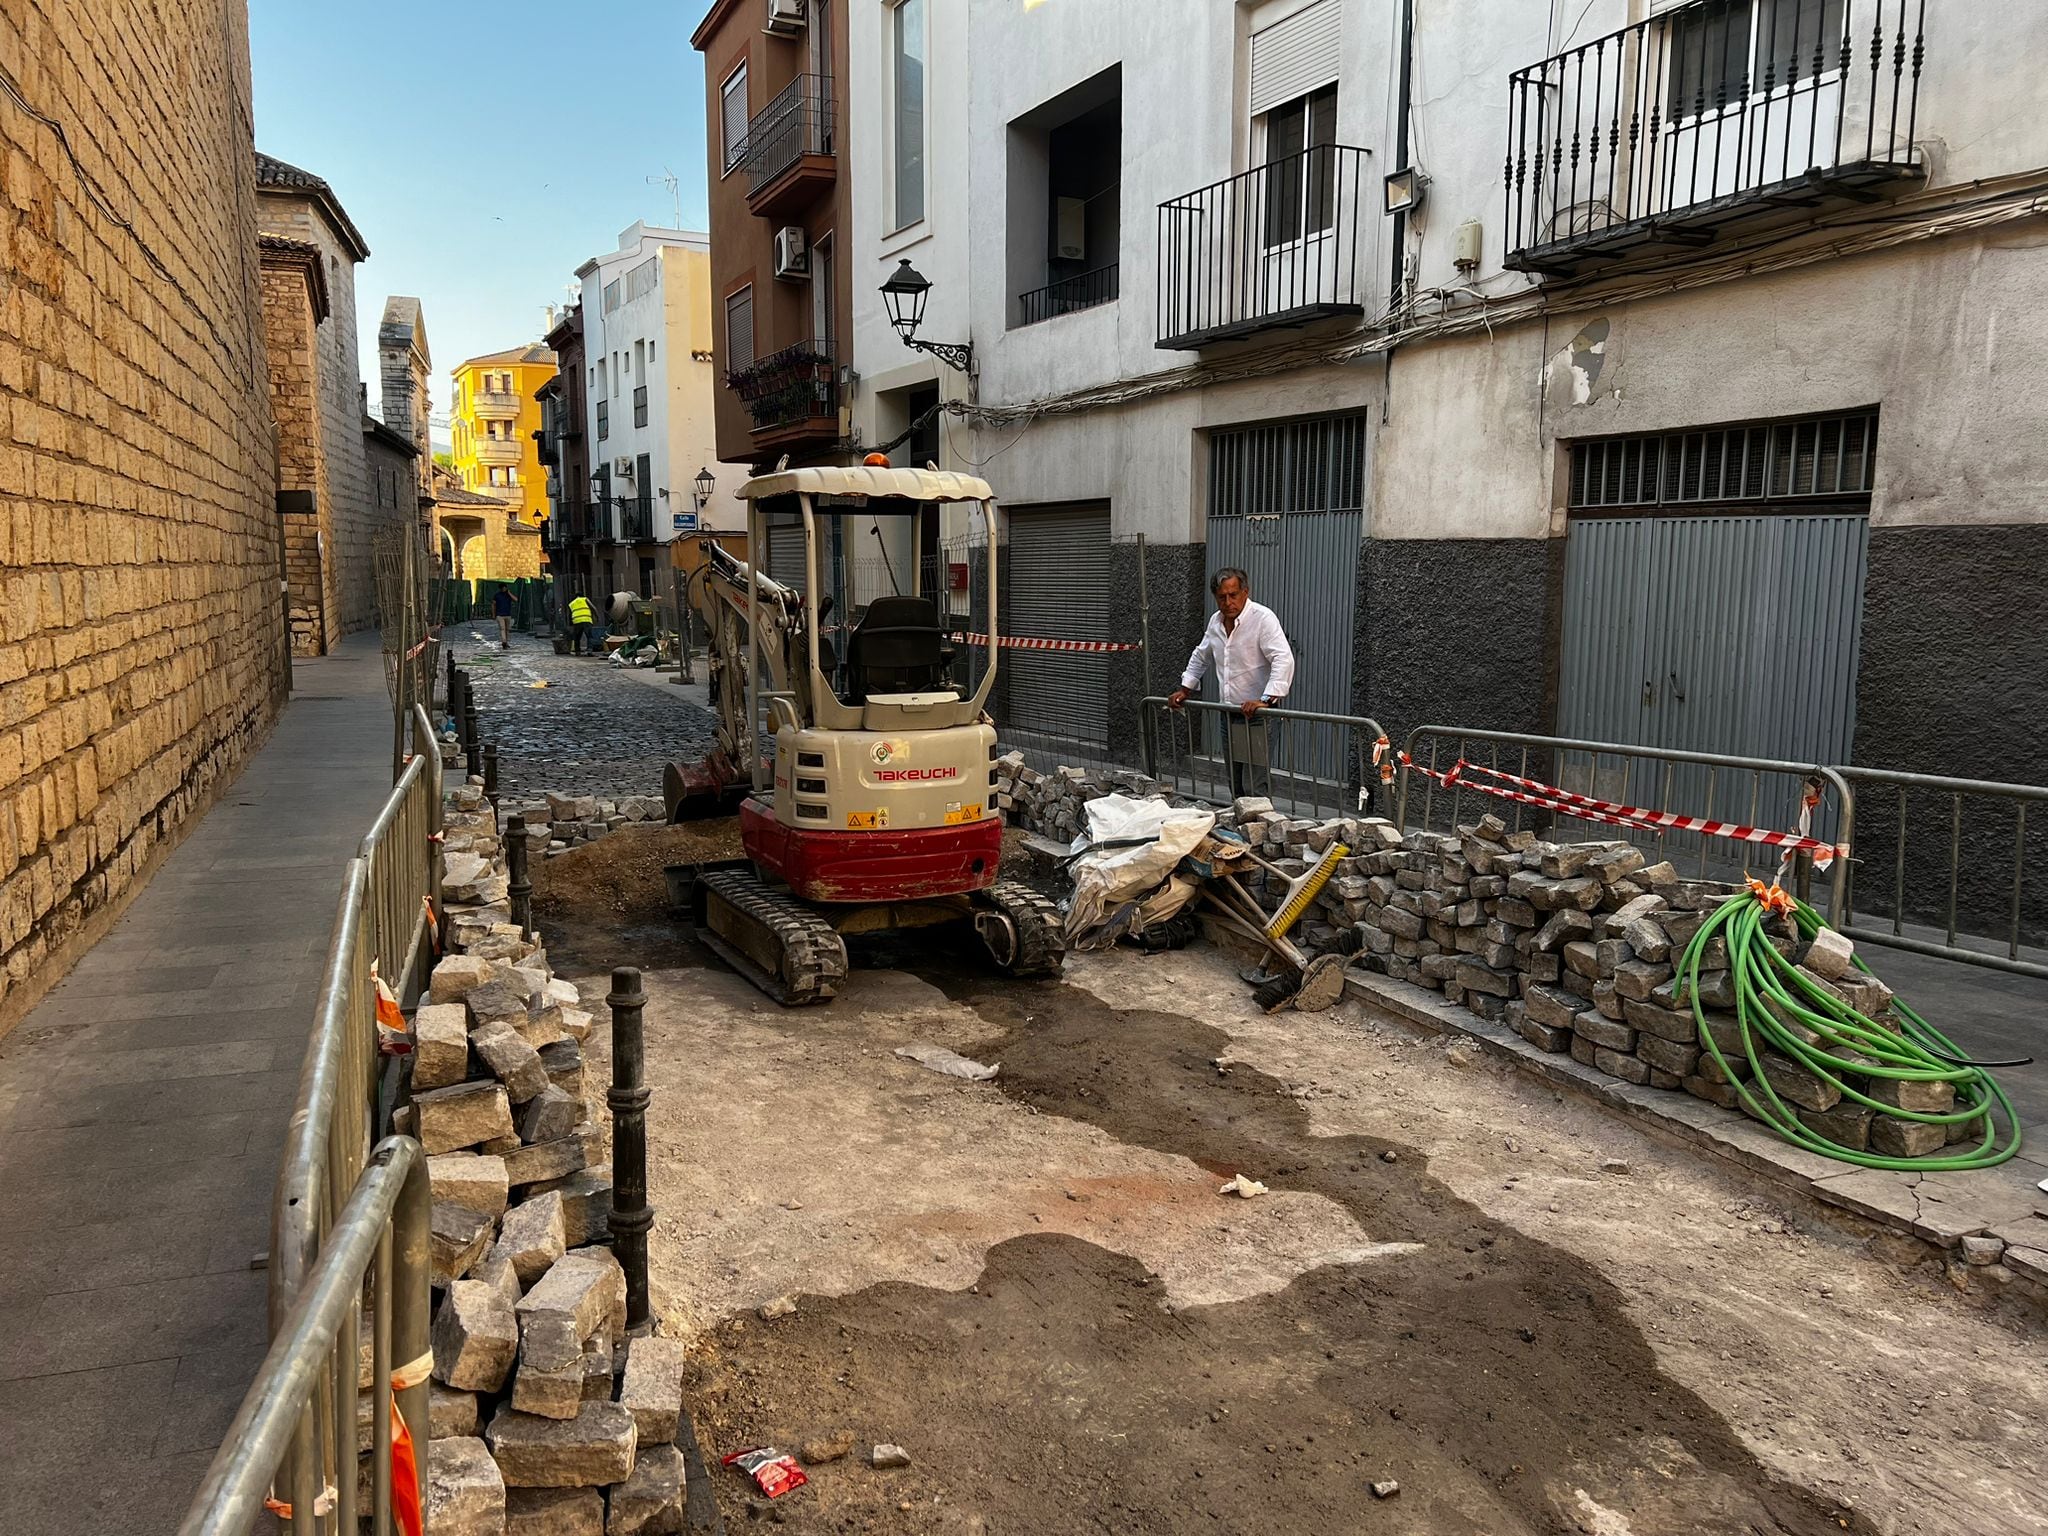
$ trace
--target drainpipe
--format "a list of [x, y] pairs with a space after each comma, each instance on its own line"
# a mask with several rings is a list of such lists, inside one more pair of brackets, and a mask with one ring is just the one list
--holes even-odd
[[[1402, 7], [1397, 90], [1398, 100], [1394, 170], [1403, 170], [1409, 166], [1413, 35], [1414, 27], [1413, 0], [1403, 0]], [[1407, 212], [1403, 211], [1394, 215], [1393, 247], [1390, 268], [1390, 303], [1402, 292], [1405, 279], [1405, 241], [1407, 226]]]

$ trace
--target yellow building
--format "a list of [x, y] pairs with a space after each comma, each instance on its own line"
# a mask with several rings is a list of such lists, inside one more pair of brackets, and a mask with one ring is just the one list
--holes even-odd
[[543, 344], [535, 343], [467, 360], [452, 371], [452, 450], [456, 476], [465, 490], [497, 499], [507, 506], [506, 537], [489, 537], [462, 547], [462, 574], [472, 578], [508, 579], [537, 574], [540, 568], [539, 527], [549, 511], [546, 476], [534, 435], [541, 425], [541, 408], [534, 395], [557, 374], [557, 355]]

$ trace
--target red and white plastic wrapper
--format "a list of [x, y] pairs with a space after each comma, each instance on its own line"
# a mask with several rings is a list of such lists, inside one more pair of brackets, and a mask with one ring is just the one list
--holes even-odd
[[397, 998], [379, 973], [377, 962], [372, 961], [370, 972], [376, 995], [375, 1012], [379, 1051], [383, 1056], [409, 1055], [413, 1049], [413, 1039]]
[[808, 1477], [791, 1456], [772, 1447], [763, 1447], [735, 1452], [723, 1458], [723, 1465], [737, 1468], [752, 1478], [765, 1496], [772, 1500], [807, 1484]]

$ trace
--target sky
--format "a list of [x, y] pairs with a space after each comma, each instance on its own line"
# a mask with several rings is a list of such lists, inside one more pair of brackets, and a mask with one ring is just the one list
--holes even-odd
[[[710, 0], [493, 0], [358, 0], [319, 7], [301, 0], [251, 0], [256, 146], [329, 181], [372, 253], [354, 274], [362, 368], [376, 405], [375, 329], [388, 295], [420, 298], [434, 367], [435, 441], [445, 444], [450, 369], [464, 359], [540, 339], [546, 304], [563, 302], [577, 265], [616, 246], [618, 233], [636, 220], [672, 224], [707, 229], [703, 64], [687, 40]], [[680, 184], [674, 195], [661, 179], [671, 172]]]

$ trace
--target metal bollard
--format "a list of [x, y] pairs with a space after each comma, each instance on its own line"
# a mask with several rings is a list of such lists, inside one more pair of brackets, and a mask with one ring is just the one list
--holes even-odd
[[444, 696], [449, 718], [455, 718], [456, 712], [458, 673], [453, 646], [450, 642], [446, 657], [446, 671], [447, 675]]
[[484, 781], [483, 788], [485, 796], [495, 811], [498, 804], [498, 745], [494, 742], [482, 745], [482, 772]]
[[511, 920], [519, 925], [523, 939], [531, 939], [533, 932], [531, 916], [531, 886], [528, 870], [530, 843], [524, 815], [515, 813], [507, 821], [503, 834], [507, 856], [509, 905]]
[[654, 1215], [646, 1200], [646, 1145], [645, 1112], [652, 1093], [644, 1084], [644, 1040], [642, 1016], [645, 1001], [639, 968], [621, 966], [612, 972], [612, 989], [606, 1000], [612, 1015], [612, 1084], [606, 1095], [613, 1119], [613, 1186], [610, 1225], [614, 1251], [625, 1273], [627, 1290], [626, 1322], [629, 1333], [646, 1331], [649, 1321], [648, 1276], [648, 1235]]
[[481, 774], [481, 747], [479, 732], [477, 708], [473, 689], [465, 685], [464, 713], [462, 734], [466, 757], [466, 769], [469, 774]]

